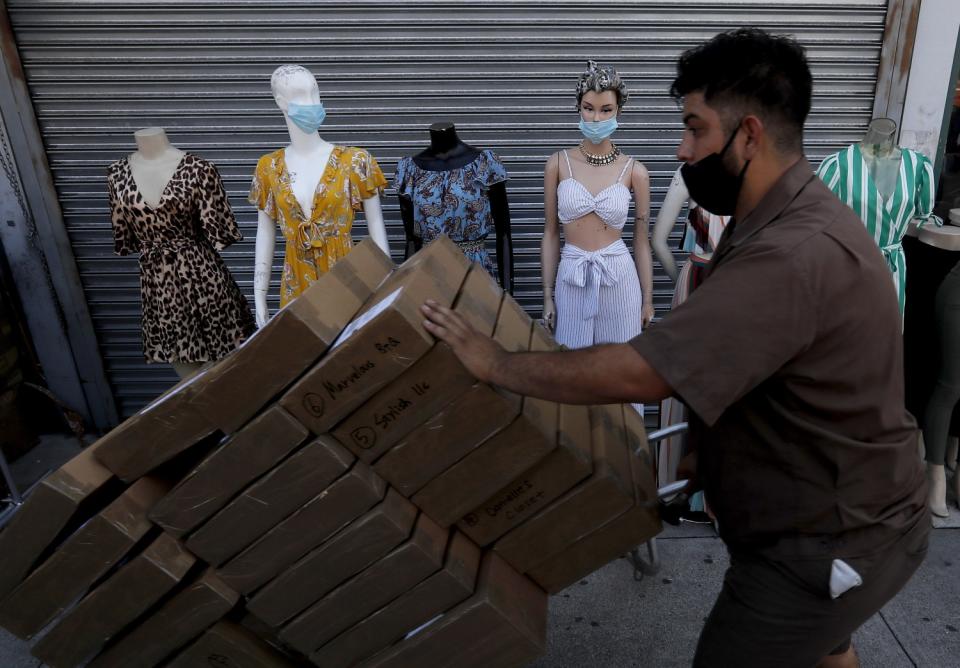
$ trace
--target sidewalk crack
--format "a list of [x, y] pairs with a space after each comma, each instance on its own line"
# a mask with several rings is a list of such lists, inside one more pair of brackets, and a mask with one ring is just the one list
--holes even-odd
[[914, 668], [918, 668], [918, 665], [907, 650], [893, 629], [881, 610], [878, 615], [890, 632], [906, 657], [907, 657], [913, 667]]

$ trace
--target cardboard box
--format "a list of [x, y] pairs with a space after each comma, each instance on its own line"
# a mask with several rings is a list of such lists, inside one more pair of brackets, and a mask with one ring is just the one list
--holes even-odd
[[299, 450], [234, 499], [187, 539], [187, 548], [211, 565], [218, 566], [248, 546], [328, 487], [349, 469], [354, 460], [354, 456], [329, 436], [321, 436]]
[[[475, 384], [470, 390], [442, 409], [434, 416], [403, 438], [375, 464], [376, 471], [407, 497], [411, 496], [497, 433], [506, 428], [520, 412], [523, 400], [518, 395], [482, 384]], [[509, 351], [527, 351], [530, 344], [531, 320], [512, 297], [504, 296], [498, 316], [493, 338]], [[472, 419], [481, 415], [483, 419]]]
[[236, 624], [222, 620], [216, 624], [166, 666], [166, 668], [294, 668], [298, 665], [268, 645], [251, 632]]
[[155, 506], [149, 518], [173, 536], [182, 537], [212, 516], [250, 482], [268, 470], [307, 438], [309, 432], [283, 409], [274, 405], [244, 427], [207, 457], [164, 498]]
[[196, 410], [225, 433], [232, 433], [238, 429], [302, 373], [316, 362], [373, 293], [376, 288], [396, 267], [393, 263], [372, 240], [363, 240], [296, 299], [274, 315], [266, 325], [240, 347], [218, 363], [205, 374], [209, 377], [192, 398]]
[[[522, 414], [507, 427], [473, 450], [440, 475], [432, 480], [412, 497], [414, 502], [425, 512], [443, 526], [451, 526], [519, 475], [542, 459], [557, 446], [558, 404], [525, 396], [523, 400]], [[533, 351], [549, 350], [555, 344], [535, 337], [530, 344]]]
[[270, 580], [328, 538], [339, 529], [363, 514], [382, 499], [386, 491], [386, 485], [370, 468], [357, 461], [350, 470], [293, 514], [219, 569], [218, 573], [230, 587], [244, 594], [249, 594]]
[[594, 464], [592, 476], [495, 543], [494, 549], [516, 569], [525, 573], [560, 553], [610, 520], [626, 511], [634, 502], [634, 489], [621, 407], [617, 405], [590, 407]]
[[199, 373], [183, 380], [98, 440], [95, 444], [97, 459], [123, 481], [129, 483], [139, 478], [218, 431], [206, 416], [198, 412], [193, 402], [195, 390], [206, 381], [205, 373]]
[[147, 549], [124, 566], [89, 594], [63, 617], [32, 649], [32, 654], [52, 668], [72, 668], [86, 663], [102, 650], [105, 645], [173, 589], [185, 576], [196, 560], [176, 539], [166, 534], [160, 534]]
[[440, 237], [421, 251], [414, 269], [401, 274], [402, 280], [388, 281], [376, 291], [370, 302], [341, 334], [323, 359], [303, 376], [281, 399], [281, 405], [316, 434], [327, 433], [332, 427], [425, 354], [435, 341], [424, 328], [421, 306], [427, 298], [444, 305], [451, 305], [470, 266], [463, 254], [448, 238]]
[[548, 505], [589, 476], [592, 471], [591, 438], [588, 408], [584, 406], [561, 405], [559, 415], [560, 425], [557, 448], [539, 462], [509, 483], [458, 522], [458, 528], [481, 546], [486, 546]]
[[133, 666], [154, 666], [180, 649], [226, 615], [237, 603], [239, 595], [227, 586], [209, 570], [196, 581], [178, 593], [159, 609], [92, 662], [88, 668], [129, 668]]
[[[477, 381], [461, 364], [448, 345], [438, 342], [429, 352], [350, 415], [333, 430], [333, 435], [363, 461], [370, 464], [395, 445], [397, 441], [472, 387]], [[488, 335], [492, 335], [503, 294], [489, 274], [478, 265], [474, 265], [465, 280], [453, 310], [464, 317], [474, 328]]]
[[418, 510], [396, 491], [389, 489], [384, 501], [308, 554], [259, 591], [248, 603], [248, 610], [272, 627], [278, 627], [313, 604], [336, 587], [385, 555], [410, 536]]
[[[460, 363], [448, 345], [438, 342], [429, 352], [350, 415], [331, 433], [365, 463], [371, 463], [391, 448], [400, 439], [472, 387], [477, 381]], [[478, 265], [473, 265], [456, 300], [454, 311], [461, 315], [476, 329], [491, 336], [496, 323], [502, 292], [486, 271]]]
[[66, 609], [133, 548], [138, 541], [144, 537], [151, 527], [146, 515], [150, 509], [170, 488], [164, 483], [150, 478], [144, 478], [133, 485], [116, 500], [85, 524], [61, 545], [58, 549], [0, 604], [0, 625], [19, 637], [30, 638]]
[[[521, 405], [519, 398], [509, 399], [486, 384], [478, 383], [402, 439], [373, 466], [376, 472], [407, 497], [411, 496], [429, 482], [512, 422], [519, 413]], [[468, 419], [475, 414], [482, 415], [483, 419]]]
[[409, 633], [465, 600], [474, 593], [481, 555], [479, 548], [461, 533], [453, 534], [442, 569], [355, 626], [344, 632], [312, 654], [309, 658], [317, 665], [331, 668], [352, 666], [401, 639]]
[[96, 500], [112, 491], [113, 474], [94, 457], [95, 445], [84, 450], [43, 480], [27, 497], [6, 528], [0, 534], [0, 600], [7, 596], [28, 574], [44, 553], [72, 521], [83, 520], [96, 509]]
[[441, 568], [450, 535], [449, 531], [441, 528], [426, 515], [420, 512], [411, 538], [389, 554], [331, 592], [282, 629], [280, 638], [294, 648], [307, 655], [409, 590]]
[[[624, 513], [577, 542], [561, 553], [547, 560], [529, 572], [529, 576], [550, 594], [554, 594], [577, 582], [606, 564], [657, 535], [663, 529], [659, 518], [652, 464], [643, 450], [639, 456], [631, 454], [630, 461], [635, 487], [635, 500], [633, 506]], [[624, 405], [624, 413], [628, 423], [627, 434], [631, 453], [638, 447], [647, 446], [641, 417], [630, 405]]]
[[523, 666], [541, 656], [546, 646], [547, 595], [528, 579], [518, 573], [494, 553], [486, 552], [481, 568], [477, 590], [472, 597], [415, 634], [363, 663], [364, 668], [405, 668], [411, 666], [428, 666], [432, 668], [488, 668], [492, 666]]

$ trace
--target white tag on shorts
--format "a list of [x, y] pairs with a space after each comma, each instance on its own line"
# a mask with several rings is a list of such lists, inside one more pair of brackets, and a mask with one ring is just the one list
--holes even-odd
[[836, 599], [849, 590], [862, 585], [863, 581], [860, 575], [847, 563], [839, 559], [834, 559], [832, 565], [829, 586], [831, 598]]

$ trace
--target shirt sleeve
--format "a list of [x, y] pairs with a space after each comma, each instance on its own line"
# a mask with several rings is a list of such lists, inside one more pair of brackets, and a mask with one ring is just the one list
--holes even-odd
[[112, 174], [108, 172], [107, 182], [109, 202], [111, 214], [111, 223], [114, 239], [114, 249], [116, 254], [123, 256], [140, 251], [140, 243], [124, 213]]
[[509, 176], [505, 166], [497, 155], [489, 150], [485, 150], [485, 168], [478, 176], [478, 180], [485, 189], [495, 184], [507, 181]]
[[201, 227], [205, 236], [216, 250], [222, 250], [234, 243], [243, 239], [236, 222], [221, 176], [213, 163], [206, 162], [201, 171], [203, 176], [197, 196]]
[[813, 339], [817, 314], [806, 275], [786, 251], [759, 244], [754, 248], [745, 248], [726, 258], [684, 302], [630, 343], [667, 382], [677, 395], [708, 425], [713, 425], [728, 407], [778, 373], [783, 366], [802, 351]]
[[273, 220], [277, 220], [277, 209], [273, 192], [270, 173], [272, 169], [270, 156], [264, 156], [258, 161], [251, 184], [248, 201]]
[[923, 155], [917, 154], [918, 163], [917, 168], [917, 189], [915, 195], [915, 212], [914, 219], [919, 221], [921, 226], [926, 223], [931, 222], [937, 226], [943, 226], [942, 218], [933, 214], [935, 203], [935, 181], [932, 163]]
[[350, 161], [349, 177], [351, 186], [351, 206], [356, 212], [363, 208], [363, 201], [373, 196], [381, 194], [387, 183], [386, 179], [375, 159], [364, 149], [354, 149]]
[[411, 174], [410, 166], [411, 160], [409, 157], [403, 157], [398, 162], [393, 184], [398, 196], [404, 197], [408, 197], [412, 196], [412, 184], [409, 182]]
[[834, 154], [824, 159], [816, 171], [817, 176], [821, 179], [834, 194], [839, 196], [841, 185], [841, 174], [839, 156], [838, 154]]

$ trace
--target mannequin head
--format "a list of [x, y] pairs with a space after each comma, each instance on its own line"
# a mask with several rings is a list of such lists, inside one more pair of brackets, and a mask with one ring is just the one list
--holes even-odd
[[271, 77], [271, 90], [278, 107], [286, 114], [290, 103], [305, 104], [320, 104], [319, 88], [315, 78], [310, 71], [300, 65], [282, 65], [275, 70]]
[[895, 147], [895, 142], [897, 126], [894, 120], [887, 118], [878, 118], [872, 120], [862, 142], [862, 146], [865, 153], [876, 156], [882, 157], [890, 154]]
[[586, 69], [580, 76], [577, 86], [577, 107], [584, 119], [588, 121], [600, 121], [618, 115], [628, 98], [627, 87], [616, 70], [610, 66], [601, 66], [591, 59]]

